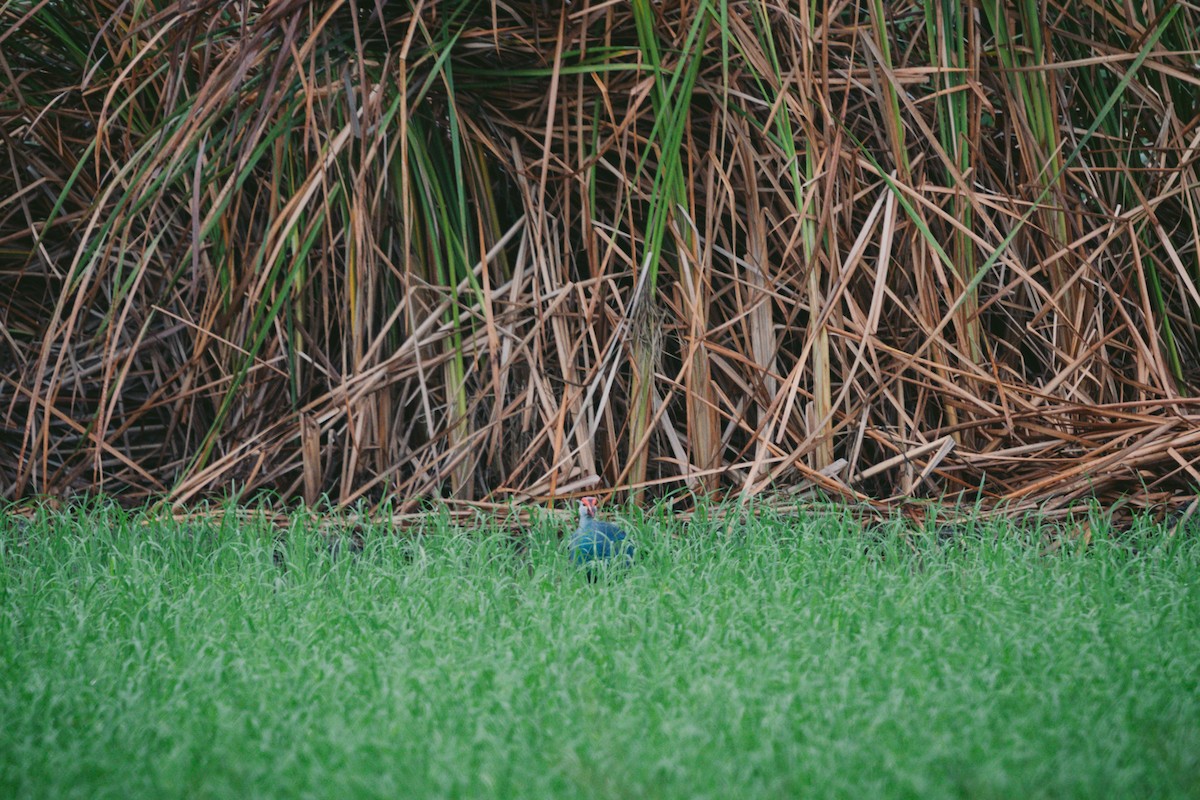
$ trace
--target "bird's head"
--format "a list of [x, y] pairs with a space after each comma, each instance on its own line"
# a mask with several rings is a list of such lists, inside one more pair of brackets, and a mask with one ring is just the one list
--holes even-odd
[[580, 511], [581, 519], [586, 518], [595, 518], [598, 506], [598, 498], [594, 496], [586, 496], [580, 499]]

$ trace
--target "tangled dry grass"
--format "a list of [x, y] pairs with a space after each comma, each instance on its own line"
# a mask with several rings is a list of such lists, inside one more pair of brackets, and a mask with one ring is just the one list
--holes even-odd
[[1200, 450], [1200, 7], [1180, 2], [831, 2], [803, 4], [714, 0], [550, 3], [190, 0], [61, 3], [9, 0], [0, 16], [0, 486], [5, 497], [99, 491], [185, 502], [234, 491], [352, 503], [392, 496], [406, 510], [426, 499], [545, 498], [597, 487], [742, 495], [801, 488], [885, 504], [912, 497], [969, 498], [991, 508], [1060, 510], [1088, 496], [1144, 508], [1194, 494]]

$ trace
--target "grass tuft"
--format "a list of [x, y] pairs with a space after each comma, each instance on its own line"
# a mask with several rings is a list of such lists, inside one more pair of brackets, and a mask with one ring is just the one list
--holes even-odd
[[172, 521], [99, 507], [0, 526], [0, 790], [5, 797], [583, 796], [1187, 797], [1200, 790], [1200, 547], [1192, 536], [1166, 537], [1146, 523], [1124, 534], [1102, 529], [1044, 555], [1024, 541], [1050, 532], [979, 523], [947, 532], [892, 523], [866, 531], [843, 515], [763, 512], [718, 536], [701, 517], [691, 531], [652, 515], [628, 521], [639, 547], [638, 563], [589, 584], [570, 563], [558, 536], [568, 523], [547, 515], [515, 534], [486, 520], [470, 531], [437, 516], [410, 537], [366, 529], [361, 553], [331, 553], [328, 535], [298, 517], [283, 532], [263, 520]]

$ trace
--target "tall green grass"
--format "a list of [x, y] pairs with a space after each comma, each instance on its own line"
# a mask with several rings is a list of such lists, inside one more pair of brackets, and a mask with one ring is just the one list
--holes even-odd
[[334, 558], [323, 535], [297, 519], [281, 541], [274, 527], [234, 520], [180, 524], [102, 511], [44, 518], [26, 530], [5, 522], [0, 544], [0, 794], [6, 797], [774, 797], [1187, 797], [1200, 792], [1200, 549], [1192, 538], [1112, 533], [1044, 555], [1030, 545], [1049, 533], [1034, 527], [960, 530], [953, 539], [894, 526], [865, 532], [839, 516], [764, 514], [724, 538], [699, 519], [689, 531], [660, 520], [635, 523], [640, 563], [590, 584], [568, 562], [558, 537], [563, 524], [550, 516], [514, 535], [487, 520], [469, 532], [435, 520], [412, 537], [367, 530], [364, 553]]

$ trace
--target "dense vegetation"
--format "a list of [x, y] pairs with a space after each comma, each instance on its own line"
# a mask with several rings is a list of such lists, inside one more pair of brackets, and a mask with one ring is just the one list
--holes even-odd
[[26, 528], [0, 522], [0, 793], [8, 798], [351, 797], [1195, 797], [1200, 788], [1200, 545], [1141, 526], [1121, 536], [1100, 527], [1086, 547], [1046, 527], [968, 527], [949, 535], [891, 525], [865, 532], [838, 514], [762, 514], [725, 535], [698, 517], [688, 529], [656, 518], [634, 528], [642, 556], [635, 566], [590, 584], [567, 562], [556, 519], [544, 518], [517, 535], [490, 522], [466, 531], [434, 517], [411, 539], [368, 529], [362, 554], [330, 556], [326, 535], [298, 517], [283, 530], [233, 514], [180, 522], [103, 510], [42, 517]]
[[0, 5], [0, 487], [3, 497], [99, 491], [186, 501], [235, 490], [344, 501], [543, 497], [590, 486], [756, 493], [806, 482], [843, 497], [975, 494], [1013, 509], [1064, 507], [1085, 494], [1157, 505], [1196, 483], [1200, 283], [1200, 10], [1171, 0], [769, 3], [725, 0], [544, 3], [194, 0], [10, 0]]

